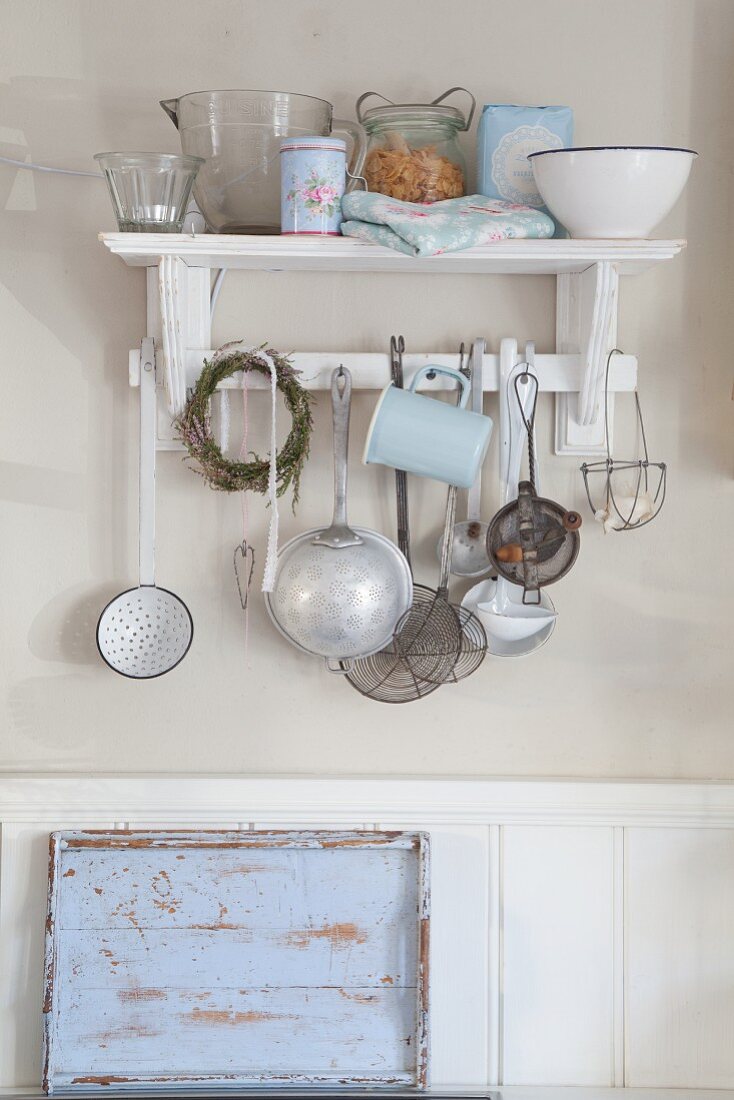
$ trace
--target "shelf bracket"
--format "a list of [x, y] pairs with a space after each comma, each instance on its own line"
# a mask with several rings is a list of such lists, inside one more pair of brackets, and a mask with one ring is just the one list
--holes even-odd
[[185, 291], [182, 284], [185, 280], [185, 265], [180, 258], [172, 256], [163, 256], [158, 267], [159, 306], [161, 319], [161, 342], [163, 354], [163, 385], [169, 412], [173, 417], [181, 412], [185, 403], [185, 379], [183, 358], [182, 315], [185, 299]]
[[161, 373], [166, 404], [159, 411], [159, 433], [170, 434], [170, 420], [181, 412], [185, 405], [187, 392], [186, 369], [187, 353], [192, 349], [204, 351], [211, 347], [210, 273], [208, 268], [189, 267], [180, 257], [173, 255], [161, 255], [157, 266], [147, 268], [147, 335], [153, 337], [161, 353]]
[[[578, 396], [571, 394], [557, 394], [556, 405], [555, 453], [561, 455], [587, 456], [606, 454], [606, 445], [603, 410], [603, 399], [606, 359], [616, 340], [619, 278], [615, 263], [604, 261], [595, 264], [578, 273], [567, 273], [557, 275], [556, 348], [558, 353], [576, 353], [581, 355], [583, 364], [583, 380]], [[610, 432], [613, 421], [613, 399], [610, 395], [609, 406]]]

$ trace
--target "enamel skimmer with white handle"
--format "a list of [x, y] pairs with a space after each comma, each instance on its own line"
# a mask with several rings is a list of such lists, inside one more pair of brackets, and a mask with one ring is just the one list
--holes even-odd
[[142, 344], [140, 382], [139, 566], [139, 585], [116, 596], [102, 611], [97, 626], [97, 645], [103, 660], [115, 671], [130, 678], [145, 679], [157, 677], [173, 669], [186, 656], [193, 637], [193, 621], [187, 605], [171, 591], [155, 586], [154, 532], [155, 528], [155, 457], [156, 425], [155, 360], [153, 339], [145, 339]]

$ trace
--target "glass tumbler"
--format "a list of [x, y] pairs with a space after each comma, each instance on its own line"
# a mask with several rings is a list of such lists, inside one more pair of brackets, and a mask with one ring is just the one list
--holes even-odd
[[148, 233], [161, 232], [176, 233], [181, 232], [194, 181], [203, 159], [195, 156], [149, 153], [107, 152], [94, 155], [106, 178], [120, 232]]

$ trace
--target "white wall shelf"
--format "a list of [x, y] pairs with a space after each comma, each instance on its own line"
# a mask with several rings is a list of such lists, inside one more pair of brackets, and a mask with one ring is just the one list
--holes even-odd
[[164, 256], [179, 257], [188, 267], [272, 271], [297, 271], [406, 273], [515, 274], [553, 275], [582, 272], [593, 264], [605, 261], [615, 263], [619, 274], [638, 274], [661, 262], [674, 258], [686, 245], [684, 240], [507, 240], [430, 258], [412, 258], [382, 246], [352, 238], [332, 237], [323, 238], [283, 236], [153, 234], [117, 233], [99, 235], [105, 246], [131, 266], [156, 267]]
[[[411, 258], [381, 246], [349, 238], [143, 234], [100, 234], [103, 245], [129, 265], [147, 268], [148, 313], [147, 335], [153, 337], [160, 352], [157, 362], [159, 380], [163, 382], [169, 417], [181, 411], [201, 363], [211, 350], [211, 270], [216, 269], [271, 272], [294, 271], [436, 274], [553, 275], [557, 276], [556, 355], [538, 356], [540, 386], [556, 393], [556, 454], [595, 455], [604, 454], [603, 387], [607, 354], [616, 342], [619, 276], [641, 273], [676, 256], [686, 245], [682, 240], [587, 241], [583, 240], [508, 240], [431, 258]], [[384, 355], [358, 356], [338, 352], [319, 356], [322, 365], [315, 369], [315, 356], [294, 356], [297, 367], [313, 366], [312, 376], [304, 375], [308, 388], [323, 389], [327, 368], [335, 360], [357, 368], [356, 387], [380, 389], [388, 380]], [[636, 362], [630, 356], [626, 364], [616, 364], [610, 387], [611, 392], [636, 388]], [[159, 444], [166, 449], [175, 446], [166, 417], [160, 416]], [[136, 385], [139, 351], [130, 352], [130, 382]], [[489, 364], [487, 389], [496, 389], [497, 357]], [[415, 367], [426, 361], [450, 362], [450, 356], [415, 356]]]

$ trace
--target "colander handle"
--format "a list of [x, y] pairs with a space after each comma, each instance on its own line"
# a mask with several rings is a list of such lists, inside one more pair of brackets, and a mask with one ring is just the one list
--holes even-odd
[[140, 442], [139, 493], [139, 585], [144, 586], [153, 586], [155, 582], [154, 540], [155, 536], [155, 461], [156, 431], [156, 390], [154, 341], [151, 337], [142, 340], [140, 362]]
[[336, 675], [347, 675], [353, 670], [354, 662], [352, 658], [323, 658], [328, 671]]
[[331, 387], [333, 430], [334, 474], [334, 498], [332, 522], [328, 528], [315, 535], [312, 544], [324, 546], [337, 550], [362, 544], [363, 540], [357, 533], [349, 528], [347, 521], [347, 482], [348, 442], [352, 380], [350, 371], [341, 365], [332, 372]]
[[349, 428], [352, 381], [350, 372], [341, 366], [333, 372], [331, 387], [333, 422], [334, 472], [334, 499], [333, 526], [347, 526], [347, 476]]

